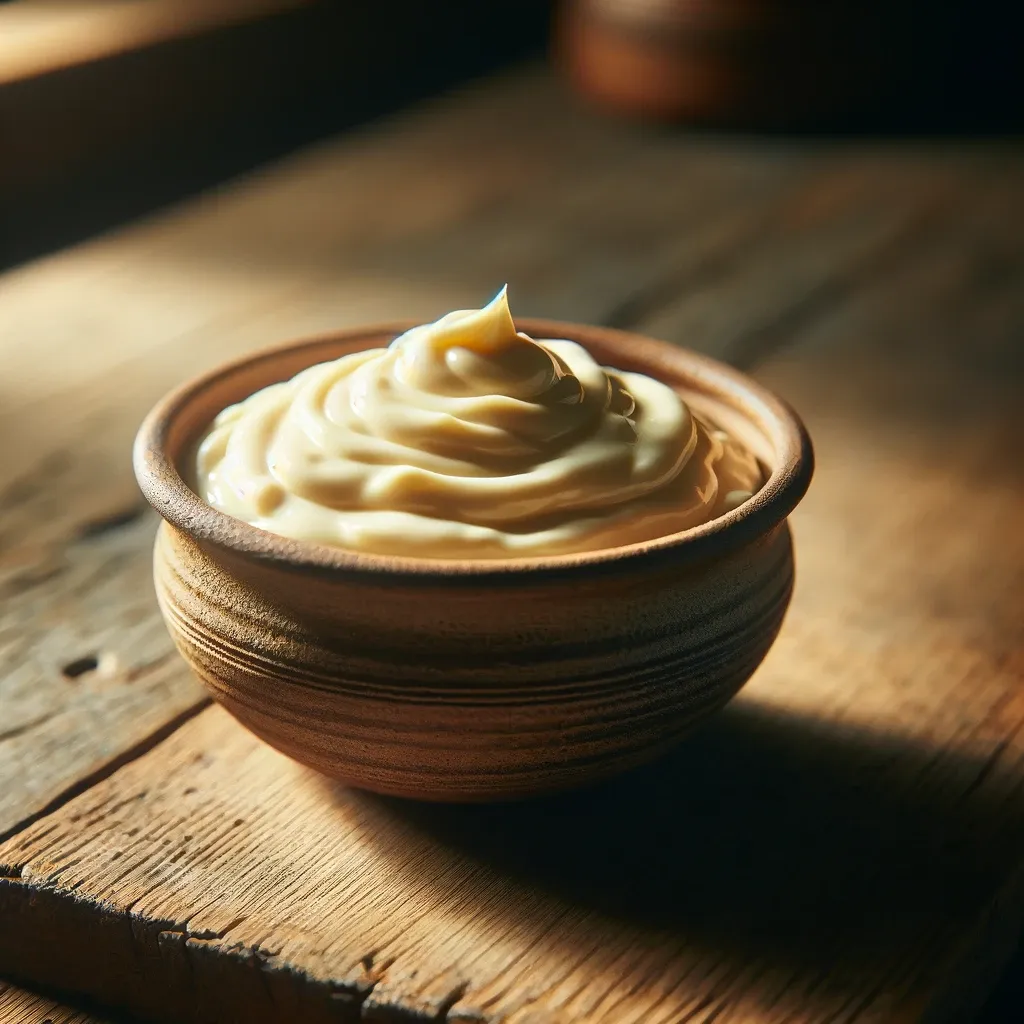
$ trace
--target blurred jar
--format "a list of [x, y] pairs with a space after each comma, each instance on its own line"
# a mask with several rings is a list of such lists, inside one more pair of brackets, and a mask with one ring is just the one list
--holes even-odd
[[579, 91], [606, 107], [655, 118], [758, 127], [831, 123], [871, 110], [903, 110], [918, 105], [948, 106], [957, 99], [935, 93], [961, 88], [948, 73], [962, 73], [970, 64], [967, 40], [979, 25], [986, 38], [980, 40], [980, 63], [988, 64], [1000, 31], [992, 19], [995, 6], [943, 0], [922, 4], [906, 0], [562, 0], [556, 18], [555, 55]]

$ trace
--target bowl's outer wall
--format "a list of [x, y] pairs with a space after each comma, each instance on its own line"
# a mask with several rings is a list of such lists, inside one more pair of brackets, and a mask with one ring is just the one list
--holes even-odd
[[794, 568], [790, 532], [785, 522], [757, 541], [708, 562], [682, 567], [641, 561], [623, 564], [617, 573], [578, 572], [561, 580], [510, 577], [454, 587], [438, 581], [409, 586], [348, 574], [310, 573], [203, 542], [164, 522], [154, 551], [157, 596], [175, 643], [214, 695], [240, 722], [285, 754], [363, 789], [423, 799], [461, 801], [524, 797], [576, 785], [655, 757], [734, 695], [760, 663], [777, 634], [792, 592]]

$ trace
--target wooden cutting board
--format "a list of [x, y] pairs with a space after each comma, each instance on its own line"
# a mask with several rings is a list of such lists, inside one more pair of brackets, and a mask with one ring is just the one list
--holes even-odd
[[[1024, 615], [1024, 420], [1021, 400], [1024, 320], [1024, 157], [1010, 149], [640, 136], [565, 107], [546, 76], [528, 72], [302, 158], [165, 218], [0, 281], [0, 339], [17, 323], [34, 348], [31, 360], [12, 347], [8, 377], [32, 382], [19, 416], [48, 426], [7, 456], [4, 524], [8, 715], [36, 706], [0, 749], [5, 786], [0, 854], [0, 970], [163, 1020], [229, 1021], [722, 1022], [958, 1020], [979, 1001], [1011, 949], [1024, 915]], [[351, 792], [286, 761], [199, 699], [160, 634], [146, 577], [152, 520], [136, 516], [123, 446], [141, 409], [171, 381], [278, 335], [383, 315], [431, 315], [473, 301], [507, 278], [520, 311], [624, 324], [740, 360], [804, 413], [818, 450], [817, 480], [794, 519], [799, 584], [781, 639], [739, 700], [667, 760], [597, 789], [540, 803], [482, 808], [423, 807]], [[50, 311], [54, 295], [88, 297], [96, 342], [87, 359], [70, 354], [44, 381], [30, 370], [66, 337], [68, 309]]]

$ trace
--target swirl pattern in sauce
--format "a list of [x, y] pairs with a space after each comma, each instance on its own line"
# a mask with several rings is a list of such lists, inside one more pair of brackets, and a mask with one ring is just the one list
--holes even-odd
[[601, 368], [581, 346], [569, 340], [534, 341], [514, 328], [504, 288], [484, 310], [451, 312], [437, 322], [412, 329], [385, 348], [361, 352], [310, 367], [286, 382], [272, 385], [220, 413], [200, 445], [197, 461], [198, 491], [213, 507], [273, 533], [372, 553], [421, 557], [492, 558], [557, 554], [617, 546], [670, 534], [707, 521], [749, 497], [763, 482], [756, 461], [728, 437], [699, 421], [673, 389], [647, 376]]

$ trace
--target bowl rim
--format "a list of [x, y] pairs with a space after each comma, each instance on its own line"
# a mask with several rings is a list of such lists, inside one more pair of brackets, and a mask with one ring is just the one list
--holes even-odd
[[540, 577], [576, 574], [583, 570], [611, 573], [651, 562], [663, 566], [697, 562], [720, 556], [763, 537], [785, 520], [807, 491], [814, 469], [813, 445], [799, 416], [786, 402], [742, 372], [712, 358], [677, 345], [622, 330], [548, 319], [516, 318], [517, 327], [536, 338], [568, 338], [584, 345], [622, 353], [624, 363], [647, 373], [662, 367], [666, 374], [735, 408], [768, 434], [776, 452], [776, 464], [761, 489], [740, 506], [708, 522], [683, 531], [632, 544], [567, 554], [514, 557], [506, 559], [439, 559], [365, 553], [316, 542], [282, 537], [237, 519], [211, 506], [184, 480], [166, 447], [175, 420], [206, 392], [241, 370], [302, 350], [349, 344], [363, 339], [378, 346], [388, 334], [395, 337], [418, 324], [414, 320], [369, 325], [303, 337], [261, 349], [223, 363], [183, 383], [160, 399], [141, 423], [133, 448], [134, 471], [143, 495], [163, 519], [195, 539], [258, 561], [309, 573], [350, 576], [375, 581], [535, 581]]

